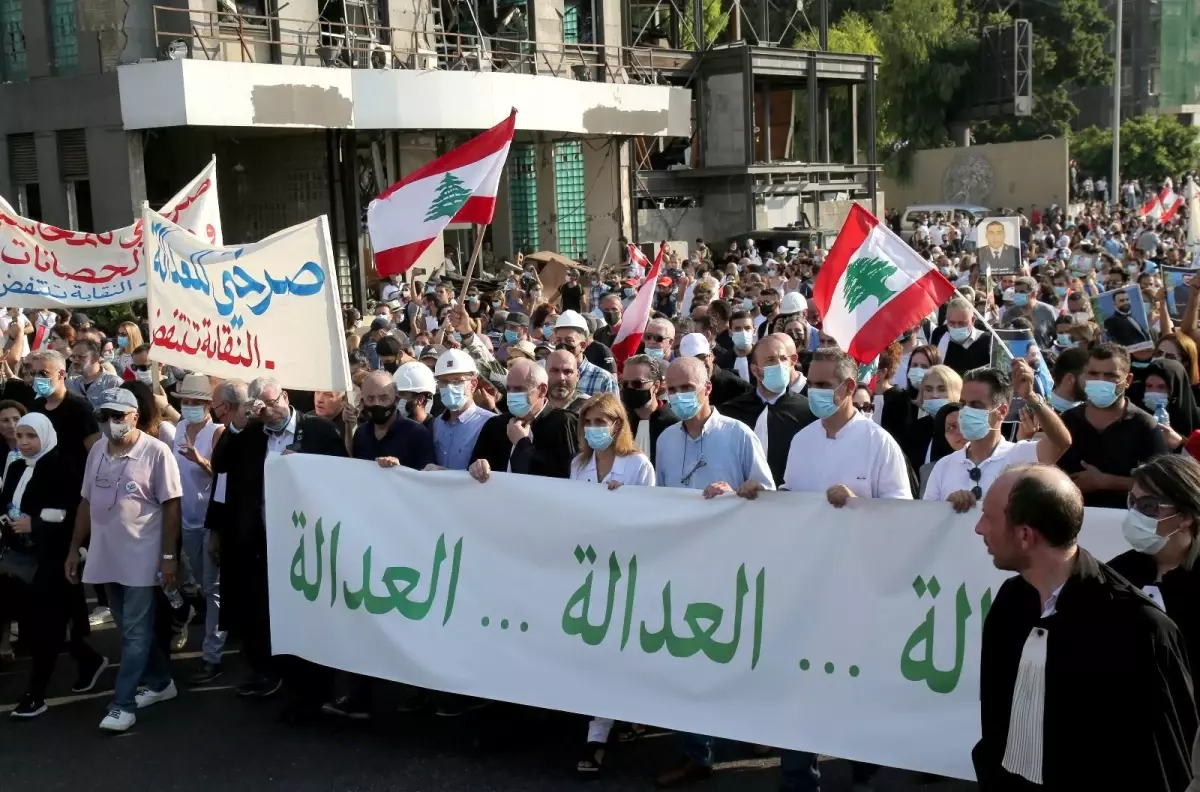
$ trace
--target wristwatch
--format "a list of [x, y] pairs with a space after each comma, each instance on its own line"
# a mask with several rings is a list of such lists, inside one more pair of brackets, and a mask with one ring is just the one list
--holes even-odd
[[162, 560], [174, 561], [178, 559], [175, 554], [163, 554], [161, 557]]

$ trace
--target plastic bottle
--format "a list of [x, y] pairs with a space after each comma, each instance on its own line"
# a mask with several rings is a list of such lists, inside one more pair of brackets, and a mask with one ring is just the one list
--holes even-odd
[[[163, 587], [163, 591], [172, 609], [177, 610], [183, 607], [184, 601], [176, 586], [168, 588]], [[161, 573], [157, 573], [157, 578], [161, 586], [162, 583], [162, 577]]]
[[1154, 415], [1157, 422], [1160, 426], [1166, 427], [1170, 427], [1169, 415], [1165, 405], [1160, 404], [1156, 409]]

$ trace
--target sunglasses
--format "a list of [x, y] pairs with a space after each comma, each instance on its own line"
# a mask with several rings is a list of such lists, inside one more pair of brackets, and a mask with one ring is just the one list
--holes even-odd
[[875, 409], [873, 402], [869, 402], [861, 404], [855, 406], [860, 413], [868, 415], [873, 414]]
[[131, 364], [131, 368], [136, 371], [146, 372], [151, 370], [151, 364]]
[[977, 500], [981, 499], [983, 495], [982, 489], [979, 483], [981, 479], [982, 472], [979, 467], [973, 467], [968, 474], [970, 479], [974, 484], [970, 491]]
[[1156, 495], [1144, 495], [1136, 498], [1131, 491], [1127, 497], [1127, 507], [1145, 516], [1158, 519], [1164, 510], [1169, 511], [1177, 509], [1175, 505]]
[[101, 410], [97, 412], [97, 418], [99, 422], [119, 421], [123, 421], [128, 413], [113, 411], [115, 410]]
[[643, 335], [644, 340], [659, 343], [670, 341], [674, 339], [661, 335], [647, 333]]

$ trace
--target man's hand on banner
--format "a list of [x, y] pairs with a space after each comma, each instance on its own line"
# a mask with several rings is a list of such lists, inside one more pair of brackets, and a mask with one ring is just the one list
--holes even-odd
[[489, 462], [485, 459], [478, 459], [469, 466], [468, 471], [471, 476], [480, 483], [485, 483], [489, 480], [491, 471]]
[[953, 492], [946, 498], [956, 513], [965, 513], [971, 510], [976, 504], [976, 499], [972, 492], [965, 490]]
[[711, 484], [706, 487], [703, 492], [704, 499], [712, 499], [722, 494], [735, 491], [727, 482], [719, 481]]
[[841, 508], [845, 506], [849, 500], [856, 497], [849, 488], [842, 484], [838, 484], [829, 488], [826, 493], [828, 502], [836, 508]]

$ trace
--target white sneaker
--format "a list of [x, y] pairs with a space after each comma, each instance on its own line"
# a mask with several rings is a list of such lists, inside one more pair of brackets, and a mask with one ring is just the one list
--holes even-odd
[[138, 691], [135, 696], [135, 701], [139, 709], [143, 709], [158, 703], [171, 700], [177, 697], [177, 689], [173, 680], [162, 690], [157, 692], [144, 688]]
[[136, 724], [136, 716], [131, 712], [127, 712], [118, 708], [113, 708], [101, 722], [99, 728], [106, 731], [115, 732], [125, 732]]
[[90, 626], [99, 626], [113, 622], [113, 618], [109, 607], [98, 606], [93, 610], [89, 616], [89, 622]]

